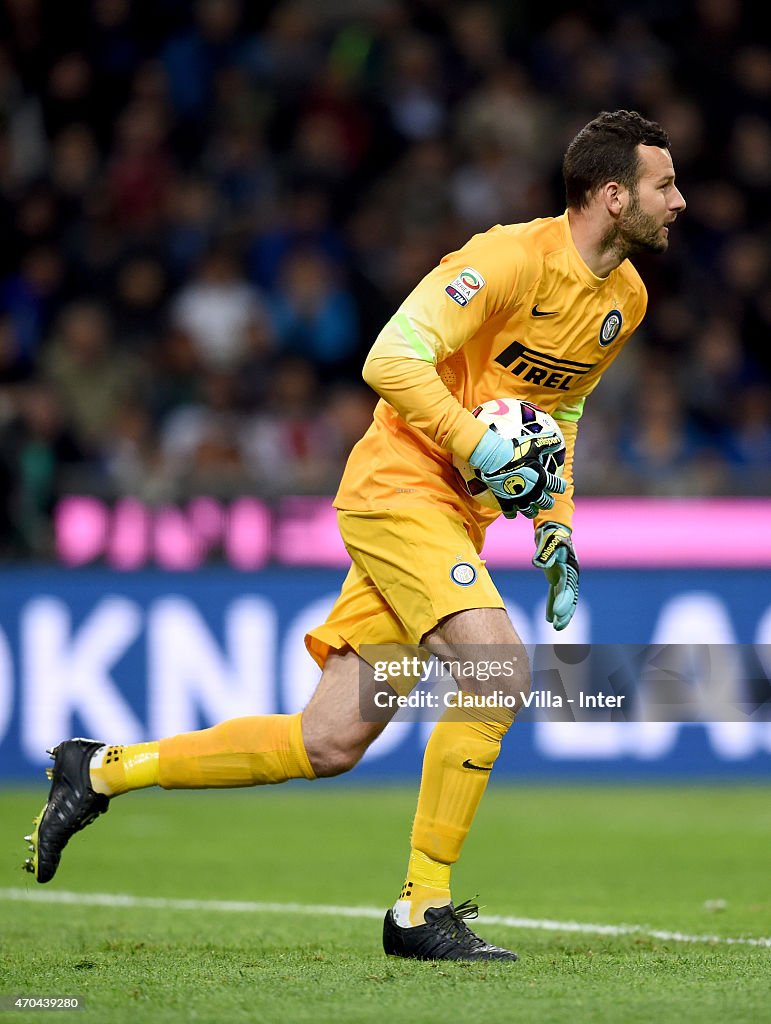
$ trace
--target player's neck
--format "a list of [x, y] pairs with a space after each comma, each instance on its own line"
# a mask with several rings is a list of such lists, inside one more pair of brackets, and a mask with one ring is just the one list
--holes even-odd
[[573, 242], [578, 253], [591, 272], [599, 278], [605, 278], [624, 261], [625, 255], [620, 253], [609, 241], [609, 236], [606, 227], [598, 222], [596, 218], [587, 215], [581, 211], [568, 209], [568, 221]]

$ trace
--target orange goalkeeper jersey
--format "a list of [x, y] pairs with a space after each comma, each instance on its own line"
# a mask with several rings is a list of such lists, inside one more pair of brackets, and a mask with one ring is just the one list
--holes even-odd
[[602, 279], [594, 276], [575, 248], [566, 212], [560, 217], [538, 219], [525, 224], [499, 225], [472, 237], [463, 248], [446, 256], [415, 288], [376, 339], [364, 367], [364, 379], [381, 395], [371, 427], [351, 452], [334, 504], [337, 508], [362, 511], [409, 506], [445, 507], [462, 516], [477, 547], [481, 549], [485, 528], [497, 515], [469, 497], [452, 465], [453, 452], [466, 460], [486, 430], [470, 411], [486, 400], [510, 396], [534, 402], [558, 419], [566, 439], [567, 493], [556, 498], [555, 508], [539, 517], [570, 525], [572, 514], [572, 452], [583, 403], [644, 316], [647, 299], [644, 283], [628, 260]]

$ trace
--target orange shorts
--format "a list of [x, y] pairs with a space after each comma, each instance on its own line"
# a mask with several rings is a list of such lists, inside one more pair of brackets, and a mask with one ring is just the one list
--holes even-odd
[[308, 651], [322, 669], [330, 651], [351, 648], [358, 653], [362, 645], [417, 644], [447, 615], [473, 608], [504, 608], [504, 603], [460, 518], [429, 508], [365, 511], [338, 511], [339, 530], [353, 562], [339, 596], [326, 621], [305, 636]]

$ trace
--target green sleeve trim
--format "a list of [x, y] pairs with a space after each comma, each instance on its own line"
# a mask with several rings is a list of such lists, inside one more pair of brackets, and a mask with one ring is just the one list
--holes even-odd
[[585, 401], [585, 397], [580, 397], [560, 407], [553, 413], [554, 419], [558, 421], [576, 422], [582, 417]]
[[399, 330], [403, 338], [422, 360], [435, 363], [436, 359], [435, 355], [411, 324], [407, 315], [403, 313], [394, 315], [391, 321]]

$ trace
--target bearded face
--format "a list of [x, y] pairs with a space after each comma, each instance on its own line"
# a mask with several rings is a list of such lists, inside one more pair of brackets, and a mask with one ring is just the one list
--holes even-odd
[[645, 211], [640, 200], [639, 191], [630, 192], [630, 202], [621, 215], [615, 227], [617, 248], [627, 256], [642, 252], [663, 253], [668, 247], [668, 233], [661, 218]]

